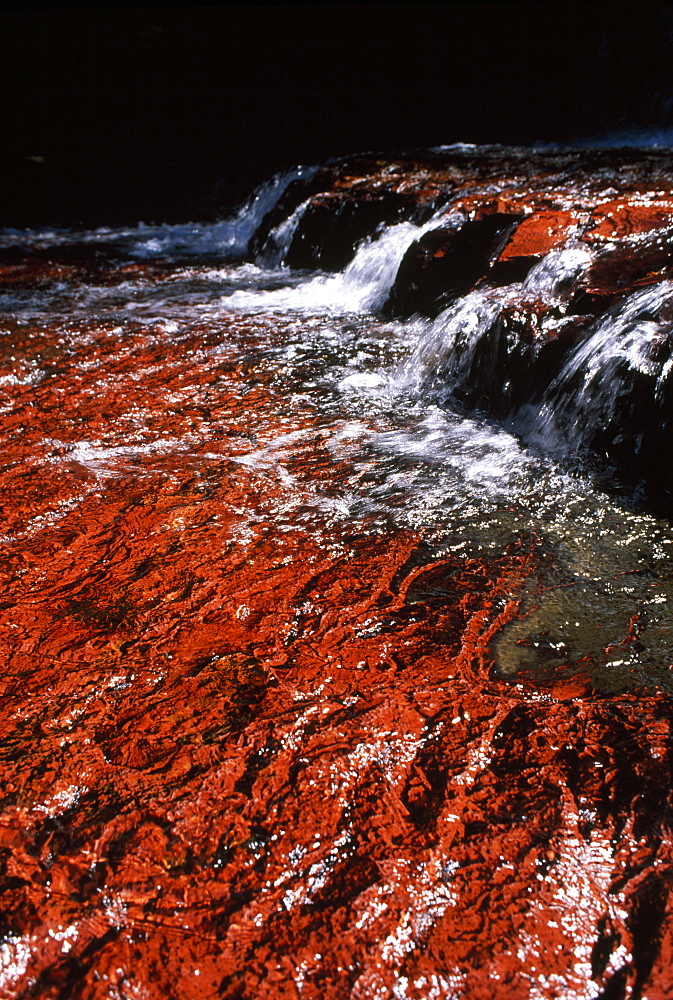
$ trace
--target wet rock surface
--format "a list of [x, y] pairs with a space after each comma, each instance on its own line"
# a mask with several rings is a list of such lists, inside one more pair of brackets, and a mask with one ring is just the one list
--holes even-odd
[[[439, 490], [456, 490], [463, 520], [446, 526], [434, 509], [412, 524], [404, 491], [383, 493], [384, 512], [352, 498], [362, 482], [376, 489], [413, 476], [412, 451], [399, 464], [356, 449], [358, 408], [344, 416], [303, 344], [319, 330], [318, 357], [338, 351], [333, 338], [354, 342], [339, 379], [364, 352], [372, 366], [394, 333], [384, 324], [363, 342], [358, 318], [237, 309], [203, 311], [226, 272], [183, 261], [121, 261], [100, 251], [94, 263], [51, 248], [5, 259], [0, 276], [9, 295], [0, 360], [3, 514], [0, 761], [0, 996], [11, 998], [272, 998], [464, 1000], [665, 998], [673, 995], [672, 626], [655, 613], [673, 593], [668, 527], [646, 522], [659, 547], [656, 560], [617, 507], [561, 541], [553, 502], [546, 533], [527, 519], [528, 494], [476, 504], [467, 471], [458, 486], [442, 471]], [[599, 280], [590, 268], [578, 284], [555, 285], [553, 311], [534, 280], [496, 311], [464, 370], [464, 403], [506, 415], [538, 394], [609, 307], [636, 331], [641, 314], [656, 325], [652, 362], [665, 367], [670, 305], [656, 294], [668, 264], [619, 293], [616, 272]], [[527, 223], [525, 197], [562, 204], [568, 192], [536, 180], [527, 165], [533, 195], [517, 180], [491, 197], [497, 237], [503, 215]], [[564, 244], [550, 219], [540, 210], [550, 243], [515, 228], [489, 264], [523, 258], [529, 271]], [[612, 235], [594, 237], [611, 252], [625, 225], [647, 227], [654, 216], [613, 212]], [[474, 159], [470, 184], [503, 185], [492, 153]], [[375, 405], [365, 418], [387, 441], [400, 430]], [[610, 532], [619, 550], [644, 549], [618, 566], [600, 554]], [[407, 187], [431, 203], [441, 183], [412, 174]], [[470, 290], [488, 313], [495, 283]], [[567, 240], [578, 240], [574, 207], [567, 210]], [[626, 409], [614, 437], [642, 417]], [[620, 294], [646, 295], [625, 314]], [[642, 169], [665, 171], [666, 161], [653, 154]], [[622, 170], [636, 188], [640, 168], [629, 162]], [[591, 609], [590, 586], [601, 590], [600, 615]], [[472, 190], [464, 195], [467, 217], [480, 199]], [[614, 169], [599, 153], [590, 170]], [[455, 164], [444, 183], [462, 183]]]

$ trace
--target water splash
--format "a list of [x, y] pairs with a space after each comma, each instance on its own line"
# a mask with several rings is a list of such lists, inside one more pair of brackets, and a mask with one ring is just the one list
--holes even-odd
[[306, 199], [285, 219], [270, 232], [264, 244], [262, 251], [257, 255], [256, 260], [261, 267], [268, 268], [278, 267], [283, 264], [289, 250], [296, 231], [310, 203], [310, 199]]
[[291, 183], [300, 179], [307, 181], [316, 173], [317, 167], [298, 167], [276, 175], [258, 187], [233, 216], [211, 225], [184, 225], [155, 227], [147, 240], [139, 239], [131, 249], [132, 254], [140, 259], [182, 253], [192, 255], [214, 254], [236, 259], [246, 254], [251, 240], [265, 217], [277, 204]]
[[509, 289], [501, 290], [486, 289], [475, 291], [460, 299], [445, 310], [433, 321], [417, 321], [415, 325], [416, 345], [411, 357], [399, 370], [399, 380], [420, 387], [430, 376], [449, 371], [454, 374], [469, 369], [476, 345], [485, 332], [492, 326], [507, 301], [514, 301], [516, 293]]
[[[419, 389], [435, 376], [441, 376], [449, 385], [470, 382], [478, 351], [483, 351], [484, 339], [493, 333], [498, 319], [508, 307], [533, 308], [540, 303], [557, 316], [565, 312], [568, 301], [586, 273], [594, 257], [590, 251], [580, 246], [550, 252], [533, 267], [524, 281], [494, 288], [486, 285], [471, 292], [453, 303], [433, 320], [418, 320], [408, 326], [415, 345], [410, 356], [396, 373], [396, 381]], [[498, 363], [497, 351], [491, 351], [492, 367]]]

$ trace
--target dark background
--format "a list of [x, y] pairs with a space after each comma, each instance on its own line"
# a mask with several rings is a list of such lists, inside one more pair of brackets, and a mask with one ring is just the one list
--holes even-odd
[[455, 3], [250, 5], [217, 7], [4, 8], [0, 13], [0, 225], [89, 224], [205, 218], [230, 206], [278, 168], [351, 152], [428, 146], [459, 141], [520, 143], [604, 140], [626, 132], [665, 141], [673, 137], [673, 4], [664, 0], [602, 3], [597, 0], [465, 0]]

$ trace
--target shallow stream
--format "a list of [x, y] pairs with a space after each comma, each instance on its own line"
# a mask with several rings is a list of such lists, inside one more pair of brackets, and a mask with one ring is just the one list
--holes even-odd
[[[668, 786], [668, 696], [673, 688], [673, 529], [625, 495], [603, 490], [590, 467], [572, 473], [489, 419], [452, 408], [441, 388], [433, 345], [454, 319], [385, 322], [377, 313], [405, 249], [422, 228], [405, 222], [363, 246], [343, 274], [319, 275], [213, 259], [235, 246], [240, 217], [229, 225], [80, 234], [76, 257], [73, 233], [4, 234], [31, 252], [68, 246], [71, 252], [4, 296], [0, 321], [4, 615], [3, 842], [11, 858], [0, 976], [0, 996], [308, 998], [495, 998], [503, 981], [520, 997], [597, 1000], [610, 976], [634, 989], [651, 973], [663, 910], [648, 872], [671, 871], [668, 841], [638, 842]], [[628, 910], [628, 888], [638, 878], [656, 902]]]

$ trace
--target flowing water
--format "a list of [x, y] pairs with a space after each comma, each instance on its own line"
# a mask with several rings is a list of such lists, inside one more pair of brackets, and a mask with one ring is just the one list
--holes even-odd
[[[37, 342], [5, 377], [5, 384], [50, 385], [67, 395], [72, 374], [58, 369], [75, 354], [100, 392], [120, 377], [102, 360], [85, 359], [93, 322], [104, 327], [122, 357], [144, 331], [154, 345], [142, 371], [160, 368], [166, 347], [193, 341], [194, 330], [209, 328], [208, 341], [196, 351], [202, 366], [226, 363], [247, 374], [240, 398], [262, 383], [274, 401], [272, 426], [256, 426], [247, 451], [237, 439], [230, 455], [218, 447], [217, 462], [227, 457], [258, 472], [283, 477], [288, 530], [314, 518], [347, 532], [401, 529], [431, 532], [437, 552], [464, 552], [479, 557], [503, 549], [525, 532], [555, 553], [552, 589], [564, 586], [564, 600], [550, 612], [535, 611], [535, 629], [543, 623], [551, 645], [563, 651], [553, 661], [592, 657], [605, 684], [668, 683], [669, 629], [668, 576], [673, 535], [666, 524], [593, 487], [590, 473], [574, 478], [547, 457], [528, 452], [514, 435], [486, 420], [451, 411], [433, 388], [430, 376], [440, 370], [449, 378], [470, 361], [470, 340], [522, 291], [518, 286], [472, 293], [434, 321], [384, 323], [377, 317], [407, 246], [427, 228], [402, 222], [363, 245], [342, 274], [310, 276], [251, 264], [235, 266], [185, 266], [182, 226], [175, 268], [158, 283], [142, 275], [105, 285], [55, 283], [6, 298], [8, 343], [22, 328], [48, 326], [54, 340], [47, 355]], [[593, 409], [606, 421], [605, 409], [615, 406], [618, 361], [628, 356], [633, 367], [639, 365], [643, 322], [657, 335], [655, 311], [670, 301], [669, 284], [639, 293], [579, 348], [553, 386], [536, 419], [536, 441], [551, 439], [560, 420], [569, 424], [564, 439], [576, 443]], [[80, 463], [95, 480], [134, 468], [139, 456], [178, 454], [209, 465], [211, 440], [222, 434], [222, 425], [205, 420], [196, 436], [156, 433], [149, 412], [135, 414], [130, 436], [126, 413], [121, 444], [116, 412], [96, 432], [35, 441], [37, 452], [49, 448], [49, 462]], [[551, 298], [583, 265], [581, 250], [551, 255], [533, 270], [522, 290], [543, 289]], [[648, 621], [637, 652], [632, 647], [626, 660], [620, 644], [634, 615]], [[163, 239], [138, 237], [132, 252], [143, 256], [151, 249], [169, 260], [173, 234]], [[194, 226], [195, 253], [216, 234], [216, 246], [234, 244], [221, 225], [202, 232]], [[186, 373], [176, 404], [205, 405]], [[502, 660], [504, 669], [535, 665], [535, 656], [510, 653]], [[587, 373], [571, 394], [563, 386], [586, 367]]]
[[[517, 436], [495, 422], [452, 406], [445, 389], [468, 367], [475, 338], [505, 305], [528, 295], [561, 303], [589, 259], [582, 249], [550, 254], [521, 284], [471, 293], [432, 320], [386, 321], [379, 314], [407, 246], [437, 222], [394, 224], [364, 242], [341, 274], [292, 273], [282, 262], [302, 206], [273, 232], [257, 262], [239, 262], [260, 219], [293, 178], [276, 178], [227, 223], [87, 232], [4, 233], [1, 246], [101, 248], [105, 266], [59, 263], [5, 294], [1, 324], [5, 617], [0, 629], [10, 710], [3, 823], [27, 837], [27, 854], [7, 835], [17, 859], [2, 953], [2, 996], [442, 997], [487, 996], [484, 985], [512, 975], [520, 997], [599, 997], [594, 980], [628, 967], [638, 936], [612, 875], [622, 830], [578, 800], [572, 824], [557, 817], [545, 841], [541, 791], [517, 806], [512, 798], [486, 839], [479, 787], [495, 804], [506, 768], [514, 785], [523, 779], [513, 718], [533, 717], [526, 740], [570, 754], [573, 715], [563, 691], [587, 696], [593, 708], [583, 739], [605, 708], [626, 720], [633, 691], [647, 725], [657, 726], [657, 701], [673, 691], [673, 531], [670, 524], [596, 481], [590, 464], [564, 466], [562, 447], [592, 409], [605, 421], [618, 364], [643, 365], [627, 331], [645, 323], [656, 338], [671, 295], [668, 283], [636, 294], [579, 347], [536, 413], [521, 416]], [[527, 835], [544, 839], [546, 867], [521, 924], [513, 916], [528, 888], [515, 885]], [[492, 905], [505, 922], [472, 926], [481, 887], [493, 878], [510, 892]], [[612, 921], [602, 967], [595, 957], [594, 927]], [[550, 934], [561, 957], [544, 959]]]

